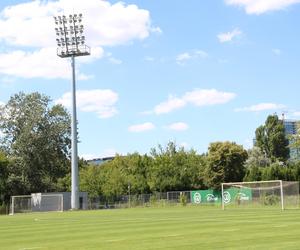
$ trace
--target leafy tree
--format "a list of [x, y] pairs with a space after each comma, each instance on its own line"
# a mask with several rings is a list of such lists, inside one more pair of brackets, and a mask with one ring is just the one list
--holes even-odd
[[270, 165], [271, 163], [271, 161], [262, 150], [258, 147], [254, 146], [253, 148], [248, 151], [248, 158], [245, 163], [245, 166], [247, 169], [255, 167], [266, 167]]
[[286, 138], [284, 126], [282, 121], [278, 119], [278, 115], [269, 115], [264, 125], [257, 128], [255, 133], [256, 135], [256, 144], [267, 156], [269, 158], [274, 162], [277, 160], [285, 162], [289, 157], [289, 149], [288, 145], [289, 143], [287, 138]]
[[233, 182], [242, 181], [245, 173], [245, 169], [244, 164], [247, 158], [247, 151], [243, 149], [243, 147], [233, 142], [216, 142], [210, 144], [208, 151], [207, 162], [208, 160], [207, 173], [207, 185], [211, 188], [216, 189], [220, 189], [221, 182]]
[[262, 179], [262, 175], [263, 167], [253, 166], [251, 168], [247, 168], [246, 171], [246, 173], [243, 180], [244, 181], [248, 182], [253, 181], [261, 181]]
[[123, 173], [121, 166], [116, 163], [115, 164], [113, 160], [111, 164], [103, 164], [101, 167], [101, 177], [103, 181], [103, 183], [101, 186], [102, 192], [104, 196], [108, 199], [120, 196], [121, 195], [127, 194], [128, 189], [128, 185], [127, 178]]
[[86, 165], [85, 167], [80, 170], [80, 190], [88, 192], [90, 200], [91, 199], [96, 198], [100, 196], [102, 193], [103, 179], [101, 175], [101, 168], [100, 166], [90, 165]]
[[290, 135], [289, 137], [290, 145], [289, 145], [291, 149], [296, 149], [299, 153], [300, 147], [300, 122], [297, 122], [296, 127], [296, 134], [294, 135]]
[[272, 163], [270, 167], [267, 168], [262, 171], [262, 179], [265, 180], [285, 180], [285, 167], [283, 167], [282, 163], [277, 161], [277, 162]]
[[8, 200], [8, 197], [6, 196], [7, 188], [8, 167], [9, 161], [5, 154], [4, 153], [0, 151], [0, 206], [1, 204], [1, 203]]
[[8, 185], [12, 188], [11, 190], [12, 194], [21, 194], [31, 192], [38, 192], [55, 190], [57, 179], [64, 176], [69, 169], [70, 137], [70, 117], [66, 110], [60, 105], [56, 105], [49, 107], [51, 100], [46, 96], [37, 93], [25, 94], [21, 92], [11, 97], [7, 104], [0, 109], [0, 129], [4, 135], [2, 139], [2, 144], [4, 149], [12, 160], [9, 167]]
[[151, 155], [153, 158], [153, 163], [150, 170], [148, 179], [151, 190], [154, 191], [164, 192], [169, 191], [177, 191], [189, 190], [193, 187], [199, 188], [204, 186], [203, 183], [203, 175], [202, 175], [204, 167], [204, 163], [202, 157], [196, 154], [197, 153], [193, 150], [186, 152], [182, 146], [178, 148], [174, 142], [169, 142], [165, 149], [160, 145], [158, 145], [158, 149], [154, 148], [151, 151]]
[[101, 167], [101, 175], [103, 180], [102, 188], [103, 194], [107, 197], [112, 196], [116, 196], [129, 193], [129, 185], [131, 194], [149, 193], [150, 189], [147, 180], [149, 166], [151, 165], [152, 159], [146, 155], [141, 155], [137, 153], [127, 154], [129, 155], [123, 156], [117, 155], [114, 160], [103, 164]]

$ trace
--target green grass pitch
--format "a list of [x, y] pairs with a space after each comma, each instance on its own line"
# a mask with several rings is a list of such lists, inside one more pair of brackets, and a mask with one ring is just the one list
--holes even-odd
[[230, 209], [223, 211], [219, 208], [213, 207], [197, 207], [193, 206], [183, 207], [144, 208], [139, 208], [112, 210], [84, 211], [57, 213], [37, 213], [8, 216], [0, 216], [0, 249], [7, 250], [13, 249], [17, 250], [50, 249], [70, 249], [74, 250], [85, 249], [117, 250], [176, 249], [188, 250], [203, 249], [300, 249], [300, 210], [289, 210], [283, 211], [272, 209]]

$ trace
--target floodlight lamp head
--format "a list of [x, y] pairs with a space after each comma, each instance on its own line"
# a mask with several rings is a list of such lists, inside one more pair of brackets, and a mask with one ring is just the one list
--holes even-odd
[[85, 38], [83, 35], [84, 26], [80, 23], [82, 18], [82, 14], [81, 14], [66, 15], [68, 16], [63, 15], [54, 17], [55, 24], [58, 26], [55, 28], [56, 35], [58, 36], [56, 40], [58, 48], [57, 49], [57, 55], [64, 58], [74, 56], [81, 56], [90, 55], [90, 48], [85, 45]]

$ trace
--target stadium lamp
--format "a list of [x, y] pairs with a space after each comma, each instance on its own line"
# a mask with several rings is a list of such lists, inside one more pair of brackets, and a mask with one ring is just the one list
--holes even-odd
[[72, 184], [71, 193], [71, 209], [79, 209], [79, 187], [78, 164], [77, 137], [76, 98], [75, 66], [75, 57], [80, 56], [85, 56], [90, 55], [90, 48], [85, 45], [85, 37], [83, 34], [84, 27], [82, 24], [82, 14], [74, 14], [67, 16], [63, 15], [54, 17], [56, 27], [55, 27], [57, 47], [57, 55], [62, 58], [71, 57], [72, 75], [72, 113], [71, 136], [72, 137], [71, 146], [72, 153], [71, 160], [71, 180]]

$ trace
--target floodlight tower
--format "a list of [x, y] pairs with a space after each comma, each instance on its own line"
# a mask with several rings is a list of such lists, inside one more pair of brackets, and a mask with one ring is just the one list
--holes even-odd
[[67, 16], [64, 15], [55, 17], [54, 18], [56, 26], [55, 29], [57, 37], [56, 39], [57, 43], [57, 55], [62, 58], [71, 57], [72, 75], [72, 111], [71, 134], [71, 139], [72, 137], [71, 146], [72, 153], [71, 160], [71, 181], [72, 185], [71, 192], [71, 209], [79, 209], [79, 187], [78, 164], [77, 137], [76, 98], [75, 66], [75, 57], [80, 56], [85, 56], [90, 55], [90, 48], [85, 45], [85, 38], [83, 35], [84, 26], [82, 24], [82, 14], [75, 14]]

